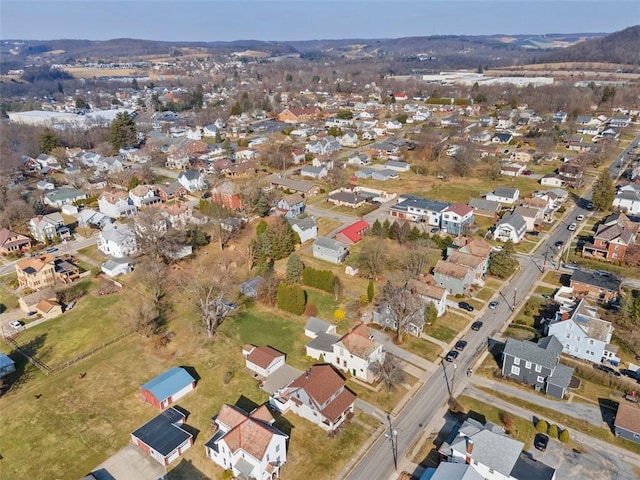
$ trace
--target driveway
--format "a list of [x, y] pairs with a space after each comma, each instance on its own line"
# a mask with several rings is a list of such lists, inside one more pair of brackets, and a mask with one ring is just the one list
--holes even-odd
[[100, 480], [157, 480], [163, 478], [166, 473], [165, 467], [147, 455], [141, 450], [133, 445], [128, 445], [122, 449], [97, 467], [92, 472], [93, 476]]

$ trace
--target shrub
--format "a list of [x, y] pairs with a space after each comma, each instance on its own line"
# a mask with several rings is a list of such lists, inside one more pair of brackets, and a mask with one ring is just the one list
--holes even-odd
[[571, 440], [570, 436], [570, 432], [566, 429], [565, 429], [560, 433], [559, 438], [559, 440], [563, 443], [567, 443]]
[[547, 434], [548, 430], [549, 427], [547, 422], [546, 421], [541, 419], [541, 420], [538, 421], [536, 425], [536, 430], [541, 433]]
[[507, 432], [507, 433], [511, 432], [515, 430], [515, 424], [516, 426], [515, 418], [509, 413], [501, 411], [499, 415], [499, 417], [505, 428]]
[[279, 309], [298, 315], [304, 314], [306, 303], [306, 293], [299, 285], [289, 285], [283, 282], [279, 284], [276, 299], [277, 304]]
[[229, 384], [231, 380], [233, 377], [233, 372], [231, 371], [225, 371], [224, 375], [223, 376], [223, 384], [225, 385]]
[[328, 270], [318, 270], [307, 266], [302, 273], [302, 281], [304, 285], [310, 286], [330, 293], [334, 293], [334, 287], [336, 280], [336, 278], [332, 271]]
[[370, 303], [369, 302], [367, 295], [364, 294], [359, 297], [359, 302], [362, 307], [366, 306]]
[[310, 316], [317, 316], [319, 311], [317, 306], [313, 303], [307, 303], [306, 307], [305, 308], [305, 315]]
[[559, 435], [558, 425], [553, 424], [549, 426], [547, 433], [549, 436], [549, 437], [553, 438], [558, 439]]
[[341, 320], [345, 318], [345, 313], [343, 310], [339, 309], [338, 309], [336, 310], [335, 310], [333, 315], [336, 320]]

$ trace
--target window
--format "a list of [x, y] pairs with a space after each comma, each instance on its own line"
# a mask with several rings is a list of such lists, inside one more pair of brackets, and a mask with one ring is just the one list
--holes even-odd
[[566, 336], [567, 339], [570, 339], [571, 337], [570, 333], [567, 333]]
[[530, 361], [526, 361], [525, 366], [526, 368], [530, 370], [532, 366], [532, 363]]
[[511, 373], [514, 375], [519, 375], [520, 371], [520, 368], [516, 366], [512, 366], [511, 369]]
[[577, 335], [576, 336], [576, 340], [577, 342], [581, 342], [581, 337]]
[[535, 367], [535, 371], [539, 373], [542, 371], [542, 366], [540, 365], [536, 365]]
[[575, 347], [574, 350], [577, 354], [580, 350], [579, 347]]
[[276, 444], [275, 451], [278, 452], [279, 452], [280, 446], [280, 444]]
[[514, 365], [520, 365], [520, 359], [518, 358], [514, 358], [514, 362], [513, 360]]
[[537, 376], [537, 382], [540, 383], [544, 383], [544, 377], [540, 376]]
[[589, 340], [589, 345], [594, 345], [595, 343], [596, 342], [592, 339]]

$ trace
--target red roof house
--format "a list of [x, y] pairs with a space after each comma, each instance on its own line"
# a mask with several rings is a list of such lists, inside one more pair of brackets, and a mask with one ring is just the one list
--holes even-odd
[[362, 240], [365, 233], [370, 227], [369, 223], [363, 220], [359, 220], [343, 229], [336, 234], [335, 239], [342, 242], [350, 244], [355, 244]]

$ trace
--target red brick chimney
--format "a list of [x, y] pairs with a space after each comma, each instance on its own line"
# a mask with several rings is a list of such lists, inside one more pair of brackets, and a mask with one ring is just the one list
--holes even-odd
[[473, 450], [474, 441], [468, 437], [466, 437], [466, 464], [471, 464], [472, 457], [471, 457]]

